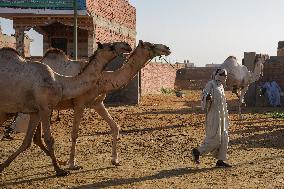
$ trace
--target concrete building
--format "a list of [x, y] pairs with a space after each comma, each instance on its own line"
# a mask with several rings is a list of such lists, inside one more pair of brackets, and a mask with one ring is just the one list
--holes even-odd
[[211, 67], [216, 68], [220, 66], [222, 64], [216, 64], [212, 63], [210, 64], [206, 64], [205, 67]]
[[[2, 33], [2, 29], [0, 26], [0, 48], [6, 47], [10, 47], [15, 49], [16, 47], [16, 40], [15, 36], [10, 36]], [[24, 45], [25, 43], [24, 48], [25, 46], [24, 51], [24, 53], [26, 57], [29, 57], [30, 55], [30, 43], [32, 42], [32, 38], [31, 40], [27, 35], [25, 35], [24, 40]]]
[[284, 41], [280, 41], [278, 42], [277, 55], [278, 57], [283, 56], [284, 56]]

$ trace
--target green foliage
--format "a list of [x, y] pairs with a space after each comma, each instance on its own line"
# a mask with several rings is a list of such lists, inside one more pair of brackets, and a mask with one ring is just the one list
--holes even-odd
[[266, 114], [273, 118], [284, 118], [284, 112], [271, 112]]
[[163, 94], [168, 94], [166, 95], [170, 94], [173, 94], [174, 93], [174, 89], [171, 89], [162, 87], [161, 90], [162, 95]]

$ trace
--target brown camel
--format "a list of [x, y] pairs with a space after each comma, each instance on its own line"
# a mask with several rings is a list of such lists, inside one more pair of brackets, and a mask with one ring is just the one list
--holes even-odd
[[[113, 71], [104, 71], [101, 78], [98, 82], [96, 86], [87, 92], [71, 100], [61, 101], [56, 107], [56, 109], [63, 109], [74, 108], [74, 118], [72, 130], [72, 144], [69, 162], [69, 169], [77, 169], [81, 167], [76, 165], [75, 157], [75, 153], [76, 141], [78, 137], [78, 131], [80, 122], [83, 116], [84, 108], [89, 107], [94, 108], [96, 111], [108, 124], [110, 126], [113, 139], [112, 152], [112, 161], [111, 161], [113, 165], [119, 165], [118, 155], [117, 150], [117, 142], [119, 137], [119, 133], [120, 127], [113, 119], [106, 109], [103, 103], [107, 93], [114, 90], [118, 89], [127, 85], [140, 70], [153, 58], [157, 56], [168, 55], [170, 54], [170, 50], [167, 46], [160, 44], [154, 44], [147, 42], [139, 41], [139, 43], [135, 50], [131, 54], [127, 61], [119, 70]], [[75, 72], [73, 68], [78, 68], [77, 73], [79, 73], [81, 66], [77, 65], [72, 68], [70, 72], [67, 70], [62, 71], [67, 75]], [[61, 73], [62, 65], [58, 65], [58, 69], [55, 64], [53, 68], [57, 72]], [[41, 137], [37, 137], [37, 141], [34, 142], [42, 147]], [[43, 63], [47, 63], [51, 61], [43, 59]], [[70, 64], [68, 68], [71, 68]], [[63, 61], [64, 63], [67, 59]]]
[[63, 176], [68, 174], [68, 172], [60, 168], [57, 163], [54, 153], [54, 140], [50, 131], [50, 126], [49, 117], [52, 109], [56, 106], [59, 101], [74, 98], [82, 94], [95, 87], [103, 69], [108, 62], [116, 57], [120, 52], [129, 52], [131, 49], [127, 43], [120, 42], [115, 44], [99, 45], [98, 49], [90, 59], [88, 65], [83, 69], [81, 73], [74, 77], [69, 77], [60, 75], [53, 71], [50, 67], [39, 62], [28, 62], [18, 54], [18, 52], [10, 48], [4, 48], [0, 49], [0, 106], [0, 124], [7, 120], [9, 114], [19, 112], [28, 113], [30, 116], [29, 126], [25, 137], [22, 144], [17, 151], [12, 154], [4, 163], [0, 164], [0, 173], [23, 151], [30, 147], [32, 140], [32, 138], [40, 121], [42, 122], [42, 127], [44, 131], [44, 139], [47, 146], [46, 150], [51, 157], [54, 168], [57, 176]]

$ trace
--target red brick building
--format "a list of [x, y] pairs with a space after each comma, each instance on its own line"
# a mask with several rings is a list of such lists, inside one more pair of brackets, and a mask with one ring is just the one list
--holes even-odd
[[[28, 31], [32, 28], [43, 35], [43, 49], [44, 51], [51, 47], [59, 48], [66, 52], [69, 55], [73, 54], [73, 40], [74, 36], [73, 29], [73, 11], [70, 6], [70, 0], [66, 0], [56, 1], [57, 0], [41, 1], [36, 2], [29, 0], [18, 1], [12, 0], [4, 0], [0, 2], [0, 16], [6, 18], [13, 20], [13, 26], [15, 30], [16, 42], [17, 50], [21, 53], [23, 53], [24, 45], [24, 31]], [[78, 11], [78, 57], [88, 57], [93, 53], [96, 47], [96, 42], [126, 41], [133, 46], [135, 45], [136, 31], [136, 9], [131, 5], [130, 5], [128, 0], [77, 0], [78, 5], [79, 4], [83, 6]], [[46, 2], [50, 2], [53, 1], [50, 5]]]
[[[26, 57], [31, 55], [25, 52], [29, 44], [24, 43], [24, 32], [32, 28], [39, 33], [43, 35], [43, 52], [52, 47], [62, 49], [68, 55], [74, 55], [74, 19], [73, 0], [20, 0], [0, 0], [0, 17], [2, 17], [13, 20], [13, 27], [15, 30], [15, 45], [17, 50]], [[124, 41], [129, 43], [134, 48], [136, 41], [136, 9], [130, 4], [128, 0], [76, 0], [77, 4], [77, 37], [77, 54], [79, 59], [83, 59], [91, 56], [96, 48], [96, 42], [103, 42]], [[121, 102], [121, 99], [125, 99], [125, 103], [139, 103], [138, 77], [136, 77], [126, 88], [108, 96], [110, 102]]]

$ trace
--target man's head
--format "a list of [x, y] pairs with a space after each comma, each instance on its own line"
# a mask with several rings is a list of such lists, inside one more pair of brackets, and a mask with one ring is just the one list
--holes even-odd
[[221, 82], [223, 85], [226, 81], [227, 77], [227, 73], [226, 69], [222, 69], [218, 68], [215, 73], [214, 79], [217, 81]]

